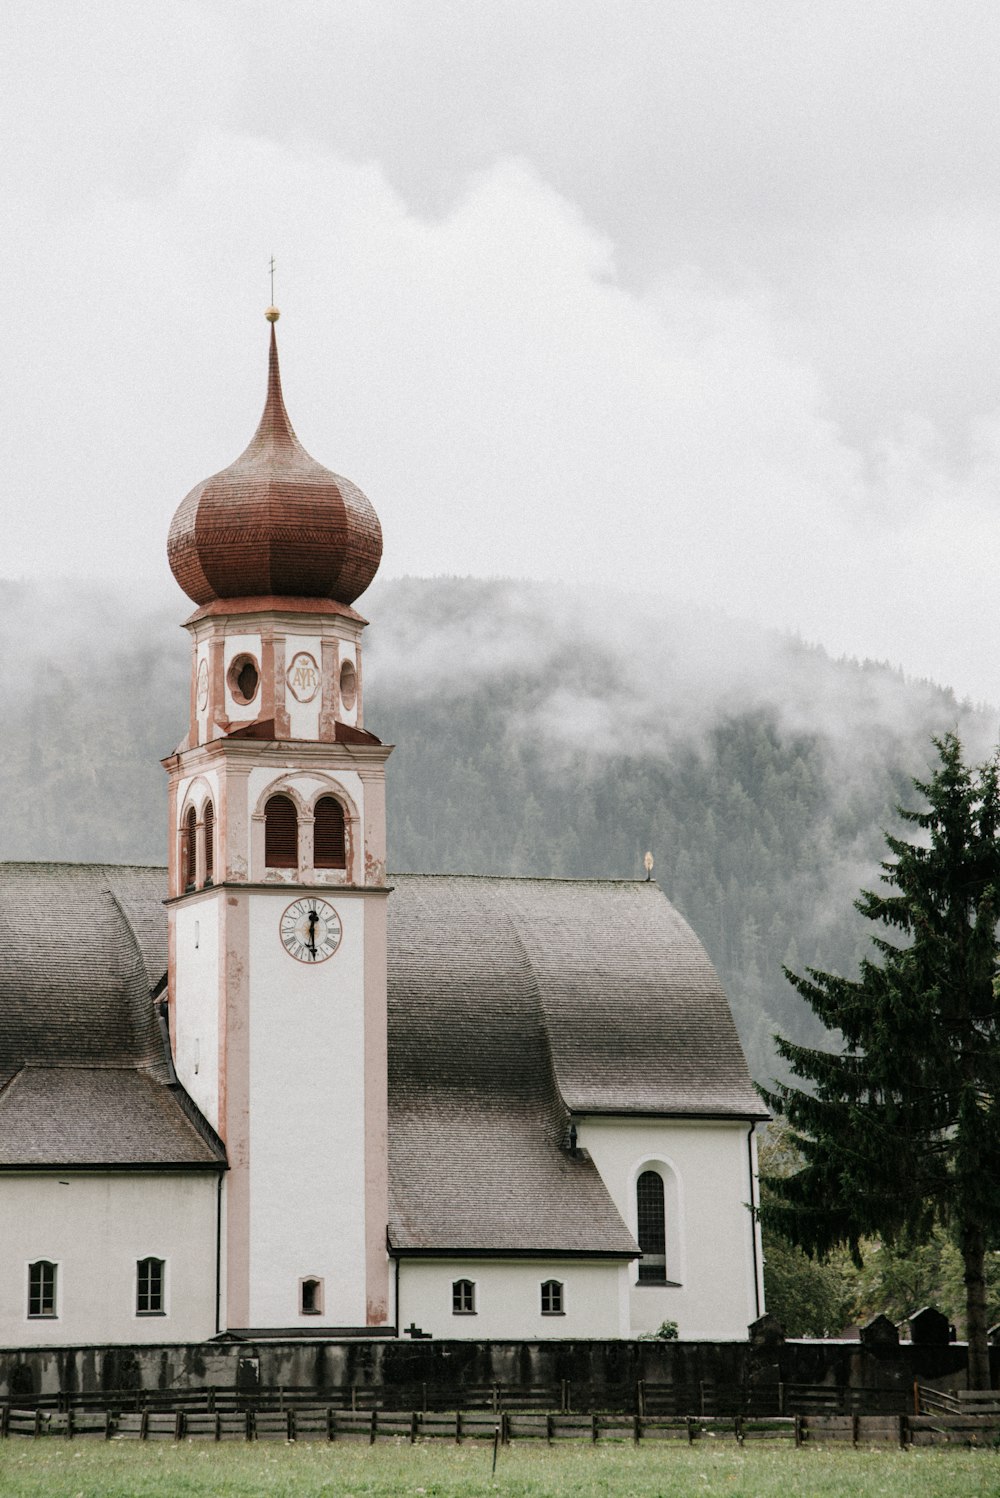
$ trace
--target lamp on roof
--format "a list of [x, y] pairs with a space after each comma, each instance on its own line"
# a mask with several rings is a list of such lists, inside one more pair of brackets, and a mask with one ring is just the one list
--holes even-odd
[[646, 882], [650, 882], [654, 863], [654, 858], [651, 852], [647, 851], [643, 860], [646, 873]]

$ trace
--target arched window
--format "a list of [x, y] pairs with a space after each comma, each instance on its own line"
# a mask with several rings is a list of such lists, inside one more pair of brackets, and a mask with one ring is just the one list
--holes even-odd
[[197, 861], [197, 821], [195, 809], [190, 807], [185, 818], [183, 841], [184, 889], [194, 889], [196, 881]]
[[637, 1204], [638, 1243], [643, 1255], [639, 1265], [638, 1275], [639, 1283], [666, 1283], [666, 1230], [663, 1179], [657, 1171], [647, 1170], [639, 1175], [636, 1186]]
[[29, 1281], [28, 1314], [30, 1318], [54, 1318], [56, 1314], [56, 1289], [57, 1267], [55, 1263], [42, 1260], [29, 1265]]
[[452, 1283], [452, 1309], [454, 1315], [468, 1315], [475, 1314], [475, 1283], [467, 1279], [460, 1279]]
[[269, 799], [265, 807], [265, 865], [270, 868], [285, 868], [294, 869], [298, 867], [298, 822], [295, 804], [289, 797], [279, 794]]
[[555, 1280], [547, 1280], [541, 1284], [541, 1315], [564, 1315], [564, 1306], [563, 1287], [562, 1283]]
[[164, 1276], [165, 1262], [154, 1256], [137, 1261], [137, 1288], [136, 1315], [164, 1315]]
[[207, 801], [204, 808], [205, 866], [205, 881], [208, 885], [213, 882], [214, 870], [214, 808], [211, 801]]
[[345, 818], [341, 804], [335, 797], [327, 795], [320, 798], [315, 807], [314, 836], [314, 867], [319, 868], [346, 869], [346, 857]]
[[319, 1315], [323, 1313], [323, 1279], [311, 1277], [300, 1280], [300, 1314], [307, 1315]]

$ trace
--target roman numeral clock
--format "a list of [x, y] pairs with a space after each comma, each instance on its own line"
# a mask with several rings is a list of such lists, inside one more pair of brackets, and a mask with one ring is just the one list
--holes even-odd
[[339, 948], [342, 937], [342, 924], [335, 907], [320, 899], [306, 897], [292, 902], [282, 913], [279, 923], [280, 939], [286, 951], [296, 960], [306, 963], [321, 963], [333, 956]]

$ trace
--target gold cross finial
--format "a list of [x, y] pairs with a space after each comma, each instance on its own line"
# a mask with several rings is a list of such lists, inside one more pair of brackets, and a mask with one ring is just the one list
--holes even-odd
[[269, 270], [270, 279], [271, 305], [266, 309], [265, 316], [268, 321], [272, 323], [276, 322], [280, 315], [279, 311], [274, 304], [274, 283], [275, 259], [273, 255], [270, 258]]

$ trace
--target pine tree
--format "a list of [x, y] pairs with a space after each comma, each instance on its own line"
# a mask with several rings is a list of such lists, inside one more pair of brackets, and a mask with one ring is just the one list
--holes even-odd
[[794, 1076], [811, 1083], [810, 1092], [782, 1085], [761, 1093], [774, 1111], [788, 1119], [806, 1164], [791, 1177], [771, 1180], [770, 1222], [787, 1237], [821, 1258], [838, 1244], [848, 1245], [858, 1261], [860, 1239], [879, 1234], [889, 1242], [924, 1240], [939, 1223], [951, 1234], [962, 1256], [966, 1294], [970, 1387], [989, 1387], [984, 1263], [987, 1248], [1000, 1231], [1000, 1003], [996, 986], [1000, 903], [1000, 791], [997, 760], [974, 771], [965, 766], [956, 736], [935, 740], [940, 762], [929, 782], [913, 781], [928, 807], [899, 813], [917, 830], [913, 842], [886, 835], [891, 858], [882, 863], [885, 892], [863, 891], [856, 904], [861, 914], [885, 928], [873, 941], [878, 960], [863, 959], [857, 981], [807, 968], [807, 976], [786, 975], [828, 1028], [842, 1035], [843, 1049], [832, 1053], [776, 1041]]

